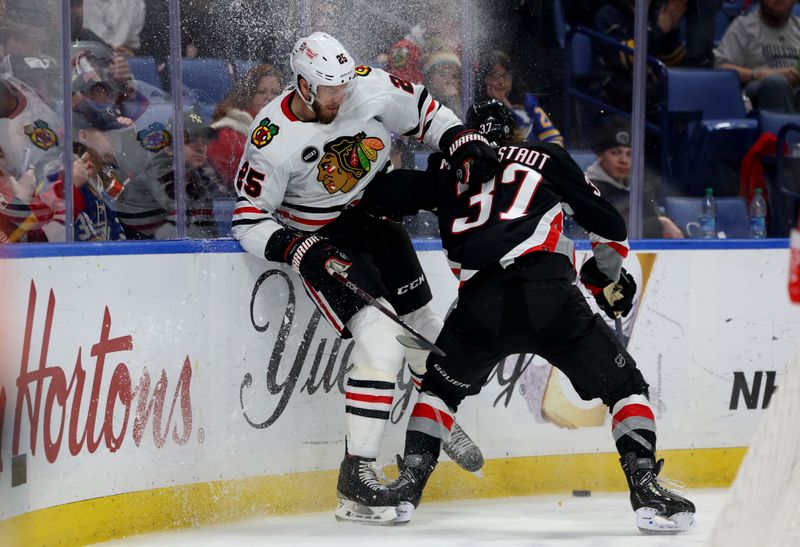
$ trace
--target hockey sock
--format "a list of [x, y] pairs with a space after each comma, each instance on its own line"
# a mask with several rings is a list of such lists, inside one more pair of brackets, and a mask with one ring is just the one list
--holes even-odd
[[628, 453], [634, 452], [638, 458], [654, 459], [656, 448], [656, 430], [654, 414], [647, 398], [639, 393], [620, 400], [612, 407], [612, 433], [618, 452], [623, 456]]
[[393, 402], [393, 397], [395, 386], [394, 382], [371, 380], [362, 380], [349, 378], [345, 392], [347, 421], [347, 438], [348, 454], [370, 458], [374, 458], [378, 456], [384, 431], [389, 418]]
[[441, 398], [427, 392], [422, 392], [418, 401], [415, 405], [408, 423], [406, 436], [405, 455], [414, 454], [432, 454], [437, 458], [439, 454], [442, 442], [449, 438], [451, 429], [454, 422], [454, 415]]

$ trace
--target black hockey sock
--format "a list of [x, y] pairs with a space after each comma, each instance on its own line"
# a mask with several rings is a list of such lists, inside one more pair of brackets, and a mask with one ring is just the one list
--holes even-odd
[[441, 448], [441, 439], [418, 431], [407, 431], [406, 436], [404, 453], [404, 457], [411, 455], [424, 455], [428, 454], [433, 456], [434, 460], [438, 458]]

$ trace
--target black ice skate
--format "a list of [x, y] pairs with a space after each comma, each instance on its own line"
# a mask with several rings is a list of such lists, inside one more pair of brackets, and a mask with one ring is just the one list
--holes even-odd
[[376, 460], [347, 454], [341, 464], [337, 487], [338, 504], [335, 514], [336, 519], [342, 521], [353, 521], [366, 524], [381, 525], [393, 524], [397, 517], [398, 498], [396, 492], [390, 490], [379, 481], [373, 465]]
[[397, 455], [399, 472], [399, 478], [388, 486], [395, 492], [399, 500], [397, 511], [397, 519], [393, 524], [401, 525], [409, 522], [415, 509], [419, 505], [424, 488], [437, 463], [437, 458], [433, 454], [413, 455], [409, 454], [404, 459]]
[[658, 482], [657, 477], [664, 463], [663, 459], [656, 461], [649, 458], [637, 458], [636, 453], [627, 453], [619, 460], [628, 482], [631, 504], [636, 513], [637, 525], [641, 532], [645, 534], [675, 534], [688, 530], [694, 523], [695, 507], [693, 503], [676, 493], [662, 487]]
[[480, 449], [474, 442], [463, 430], [456, 421], [454, 422], [448, 440], [442, 444], [442, 449], [454, 462], [467, 471], [472, 472], [478, 472], [482, 467], [485, 462]]

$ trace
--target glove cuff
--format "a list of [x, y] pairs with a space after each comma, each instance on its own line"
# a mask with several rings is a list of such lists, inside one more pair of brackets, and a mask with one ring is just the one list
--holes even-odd
[[300, 274], [300, 265], [304, 256], [313, 245], [321, 241], [321, 238], [315, 235], [309, 236], [300, 236], [287, 248], [286, 255], [286, 262], [290, 264], [292, 269], [296, 272]]
[[580, 272], [580, 279], [583, 284], [590, 292], [594, 297], [603, 291], [604, 288], [614, 283], [614, 281], [600, 271], [596, 259], [592, 257], [585, 262]]
[[452, 158], [458, 149], [471, 142], [478, 141], [490, 146], [489, 142], [482, 134], [475, 130], [459, 125], [447, 130], [442, 137], [440, 141], [440, 147], [448, 158]]

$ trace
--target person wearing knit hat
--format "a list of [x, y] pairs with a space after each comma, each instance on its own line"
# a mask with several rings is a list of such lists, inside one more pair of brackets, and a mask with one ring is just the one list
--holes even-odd
[[[591, 149], [597, 156], [597, 160], [586, 169], [585, 175], [600, 191], [604, 198], [611, 202], [627, 221], [630, 207], [631, 141], [630, 127], [627, 121], [614, 118], [599, 129]], [[645, 179], [644, 194], [645, 200], [642, 212], [643, 238], [683, 238], [682, 232], [667, 216], [659, 214], [655, 200], [655, 190], [649, 180]]]
[[461, 61], [455, 53], [447, 51], [439, 51], [425, 56], [422, 60], [421, 69], [424, 79], [424, 84], [432, 95], [447, 107], [456, 112], [461, 112]]

